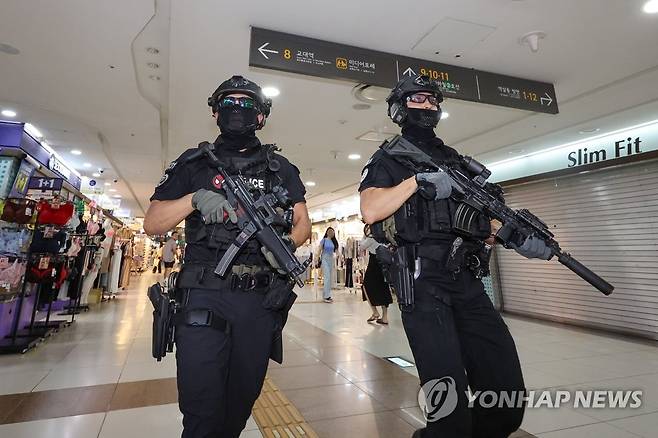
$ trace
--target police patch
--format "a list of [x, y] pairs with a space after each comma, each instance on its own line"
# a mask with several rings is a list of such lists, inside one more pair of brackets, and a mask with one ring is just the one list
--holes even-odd
[[218, 174], [214, 177], [213, 178], [212, 183], [215, 188], [220, 189], [222, 188], [223, 180], [223, 176], [222, 178], [221, 174]]
[[360, 181], [362, 183], [368, 174], [368, 170], [369, 170], [367, 167], [363, 170]]

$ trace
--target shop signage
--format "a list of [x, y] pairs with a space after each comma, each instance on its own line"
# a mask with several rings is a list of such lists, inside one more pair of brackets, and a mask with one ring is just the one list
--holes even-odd
[[93, 179], [89, 179], [83, 176], [81, 186], [81, 192], [88, 195], [93, 194], [104, 194], [104, 180]]
[[506, 181], [528, 176], [569, 168], [573, 168], [599, 162], [610, 161], [634, 155], [638, 155], [648, 152], [658, 150], [658, 120], [620, 130], [596, 136], [589, 139], [557, 146], [522, 157], [486, 164], [492, 172], [491, 181]]
[[250, 66], [259, 67], [325, 78], [344, 80], [388, 88], [392, 88], [398, 80], [405, 76], [424, 74], [437, 81], [446, 97], [546, 113], [557, 114], [558, 108], [553, 84], [534, 81], [414, 58], [408, 57], [284, 33], [252, 27], [249, 60]]
[[66, 165], [59, 160], [55, 155], [52, 155], [49, 160], [48, 167], [52, 170], [62, 175], [68, 180], [71, 176], [71, 172]]
[[34, 177], [30, 178], [28, 188], [32, 190], [57, 191], [62, 189], [64, 179], [60, 178]]
[[23, 160], [20, 166], [13, 184], [12, 188], [10, 192], [9, 197], [16, 198], [21, 198], [25, 196], [27, 192], [28, 188], [28, 184], [31, 177], [34, 172], [35, 167], [26, 160]]

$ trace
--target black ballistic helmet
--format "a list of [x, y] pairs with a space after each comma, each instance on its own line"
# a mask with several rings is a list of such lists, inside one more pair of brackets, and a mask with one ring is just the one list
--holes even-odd
[[245, 94], [251, 97], [255, 100], [258, 109], [266, 118], [269, 116], [272, 103], [271, 99], [266, 97], [262, 91], [261, 87], [255, 83], [239, 75], [235, 75], [223, 82], [208, 99], [208, 105], [212, 108], [213, 112], [218, 112], [218, 104], [222, 97], [229, 94], [240, 93]]
[[[408, 117], [407, 107], [405, 98], [410, 95], [420, 92], [426, 92], [434, 95], [438, 98], [439, 103], [443, 102], [443, 95], [437, 82], [431, 79], [426, 75], [418, 75], [416, 76], [407, 76], [400, 80], [392, 90], [386, 100], [388, 104], [388, 115], [397, 125], [403, 125]], [[439, 107], [439, 112], [442, 110]]]

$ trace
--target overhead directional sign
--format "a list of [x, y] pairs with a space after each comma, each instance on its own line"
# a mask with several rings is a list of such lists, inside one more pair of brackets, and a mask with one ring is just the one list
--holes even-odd
[[[404, 76], [414, 76], [418, 74], [426, 75], [438, 82], [445, 97], [473, 101], [478, 101], [477, 81], [473, 69], [433, 62], [425, 60], [394, 55], [389, 55], [396, 58], [400, 79]], [[393, 81], [391, 87], [399, 80], [397, 76]]]
[[327, 42], [293, 35], [256, 28], [252, 28], [250, 58], [250, 65], [284, 71], [328, 78], [342, 79], [386, 87], [390, 85], [392, 78], [396, 77], [395, 63], [391, 61], [390, 54]]
[[508, 76], [485, 72], [476, 71], [479, 85], [480, 100], [487, 103], [540, 112], [545, 112], [554, 114], [558, 113], [558, 110], [554, 87], [552, 84], [533, 81]]
[[249, 58], [249, 65], [253, 66], [332, 79], [338, 79], [390, 88], [402, 77], [424, 74], [437, 81], [446, 97], [553, 114], [558, 112], [554, 88], [552, 84], [478, 71], [473, 69], [402, 56], [258, 28], [252, 28]]

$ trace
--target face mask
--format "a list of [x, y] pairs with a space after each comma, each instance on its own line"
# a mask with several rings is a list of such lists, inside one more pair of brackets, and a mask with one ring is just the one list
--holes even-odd
[[217, 121], [218, 126], [221, 132], [236, 135], [243, 135], [255, 130], [258, 125], [258, 110], [255, 108], [244, 108], [236, 105], [229, 107], [219, 108], [219, 113]]
[[440, 120], [440, 111], [428, 110], [413, 108], [408, 108], [408, 123], [422, 128], [435, 128]]

